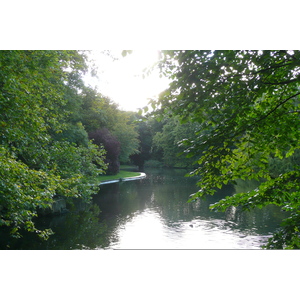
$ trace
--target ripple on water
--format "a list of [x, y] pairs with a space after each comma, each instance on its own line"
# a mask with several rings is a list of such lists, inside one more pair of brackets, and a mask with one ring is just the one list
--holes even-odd
[[150, 209], [147, 209], [142, 212], [133, 216], [130, 220], [118, 227], [116, 231], [118, 238], [115, 242], [111, 244], [111, 248], [118, 249], [260, 249], [263, 243], [268, 237], [259, 236], [252, 233], [246, 234], [235, 228], [235, 224], [224, 220], [212, 219], [205, 220], [197, 219], [188, 222], [184, 221], [169, 222], [165, 222], [158, 212]]

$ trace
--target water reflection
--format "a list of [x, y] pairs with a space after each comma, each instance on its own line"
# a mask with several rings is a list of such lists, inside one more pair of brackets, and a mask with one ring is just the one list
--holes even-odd
[[[195, 179], [184, 178], [182, 170], [174, 171], [158, 171], [148, 174], [148, 178], [141, 181], [122, 184], [106, 186], [95, 200], [102, 210], [106, 212], [105, 220], [110, 220], [111, 239], [107, 248], [120, 249], [245, 249], [259, 248], [264, 243], [279, 224], [283, 216], [277, 207], [270, 207], [266, 209], [249, 212], [242, 212], [236, 208], [232, 208], [225, 213], [212, 212], [209, 208], [210, 204], [234, 192], [234, 188], [230, 185], [206, 201], [199, 201], [191, 203], [187, 203], [188, 196], [196, 191]], [[114, 216], [117, 211], [117, 217]]]
[[139, 214], [137, 214], [123, 226], [119, 226], [116, 230], [118, 234], [119, 238], [110, 244], [110, 248], [119, 249], [255, 249], [260, 248], [261, 243], [266, 241], [268, 237], [248, 234], [244, 231], [236, 231], [229, 223], [224, 220], [205, 220], [197, 218], [190, 222], [184, 222], [180, 221], [167, 224], [157, 211], [147, 209]]
[[213, 212], [208, 208], [211, 204], [228, 195], [234, 194], [234, 187], [228, 186], [206, 201], [187, 202], [188, 197], [197, 190], [195, 178], [184, 178], [185, 170], [146, 170], [147, 178], [142, 180], [102, 185], [99, 193], [93, 200], [94, 205], [84, 210], [80, 209], [62, 216], [40, 218], [38, 222], [40, 228], [52, 228], [55, 233], [48, 241], [40, 241], [32, 234], [25, 234], [25, 239], [17, 241], [0, 234], [0, 239], [5, 240], [11, 249], [250, 249], [259, 248], [279, 225], [284, 214], [276, 207], [270, 207], [260, 210], [254, 210], [250, 212], [242, 212], [237, 208], [230, 208], [224, 213]]
[[50, 236], [50, 238], [46, 241], [40, 239], [34, 233], [22, 232], [23, 238], [21, 239], [14, 239], [10, 238], [9, 232], [1, 231], [0, 234], [0, 249], [39, 250], [43, 249], [48, 250], [92, 249], [93, 249], [102, 244], [105, 244], [105, 233], [107, 229], [105, 222], [99, 222], [100, 211], [98, 206], [94, 205], [89, 205], [83, 210], [75, 210], [63, 215], [43, 217], [36, 221], [37, 227], [40, 229], [51, 228], [55, 234]]

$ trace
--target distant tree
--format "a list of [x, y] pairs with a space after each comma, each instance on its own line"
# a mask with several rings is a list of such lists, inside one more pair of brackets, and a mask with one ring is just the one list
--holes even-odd
[[109, 98], [104, 96], [90, 88], [84, 88], [82, 95], [83, 102], [82, 109], [82, 123], [87, 132], [92, 134], [99, 129], [103, 129], [105, 128], [120, 142], [120, 149], [119, 158], [120, 162], [125, 163], [129, 162], [129, 156], [137, 152], [138, 144], [138, 138], [137, 140], [138, 133], [131, 119], [131, 112], [128, 112], [119, 110], [118, 105]]
[[151, 126], [147, 120], [144, 121], [140, 120], [137, 124], [137, 128], [139, 144], [138, 151], [137, 153], [131, 155], [130, 158], [133, 164], [139, 167], [140, 170], [143, 170], [145, 162], [151, 158], [152, 141], [153, 137]]
[[118, 111], [116, 115], [116, 122], [113, 127], [111, 133], [117, 138], [120, 143], [120, 162], [124, 164], [130, 162], [130, 157], [131, 155], [139, 152], [138, 147], [139, 143], [138, 136], [138, 132], [134, 123], [134, 120], [131, 120], [132, 113], [125, 111]]
[[104, 129], [97, 129], [97, 130], [90, 133], [89, 132], [89, 137], [93, 142], [95, 144], [99, 146], [103, 146], [106, 151], [106, 156], [105, 161], [108, 165], [107, 171], [106, 172], [110, 175], [114, 175], [118, 173], [119, 172], [120, 164], [119, 160], [120, 150], [120, 143], [117, 139], [117, 138], [113, 136], [107, 128], [102, 128]]
[[84, 88], [81, 94], [82, 102], [81, 120], [85, 128], [88, 133], [96, 130], [100, 128], [107, 128], [111, 131], [117, 122], [118, 109], [118, 105], [112, 101], [107, 97], [104, 96], [95, 90], [90, 88]]
[[165, 118], [163, 122], [164, 124], [161, 132], [156, 132], [153, 138], [153, 147], [157, 152], [160, 148], [162, 151], [162, 160], [165, 165], [171, 167], [176, 167], [191, 168], [193, 164], [193, 159], [186, 157], [183, 152], [184, 151], [183, 142], [188, 139], [193, 137], [198, 126], [197, 124], [189, 123], [181, 124], [178, 117], [174, 117], [172, 118]]

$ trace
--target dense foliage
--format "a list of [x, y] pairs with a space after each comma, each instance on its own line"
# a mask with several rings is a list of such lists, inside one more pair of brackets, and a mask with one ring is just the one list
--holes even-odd
[[129, 156], [137, 151], [138, 144], [137, 133], [134, 126], [130, 121], [130, 115], [117, 109], [117, 105], [110, 100], [84, 84], [83, 76], [88, 69], [88, 60], [85, 52], [73, 51], [0, 51], [0, 189], [0, 227], [9, 229], [11, 234], [16, 237], [20, 237], [23, 230], [34, 232], [46, 239], [52, 230], [40, 230], [35, 227], [34, 218], [38, 216], [41, 211], [51, 210], [56, 200], [64, 198], [70, 205], [75, 197], [88, 201], [94, 193], [98, 191], [98, 187], [93, 184], [98, 175], [104, 173], [107, 167], [105, 160], [112, 156], [117, 149], [108, 146], [105, 150], [106, 143], [92, 143], [88, 137], [94, 131], [108, 129], [113, 140], [120, 145], [115, 162], [119, 165], [119, 159], [129, 160]]
[[156, 132], [153, 138], [153, 148], [157, 153], [160, 149], [162, 153], [162, 161], [165, 166], [171, 167], [188, 168], [192, 168], [193, 162], [193, 158], [186, 158], [182, 153], [184, 149], [182, 142], [188, 138], [192, 138], [197, 130], [198, 124], [188, 122], [181, 124], [178, 117], [174, 117], [172, 118], [166, 118], [161, 121], [163, 125], [161, 131]]
[[93, 145], [87, 138], [87, 134], [81, 124], [74, 118], [80, 105], [78, 101], [79, 91], [83, 84], [81, 77], [87, 68], [84, 55], [74, 51], [0, 51], [0, 108], [1, 112], [0, 123], [0, 226], [4, 225], [9, 227], [13, 236], [20, 237], [20, 229], [37, 232], [41, 236], [47, 238], [51, 230], [40, 231], [36, 229], [33, 220], [41, 209], [51, 208], [56, 197], [64, 197], [68, 199], [79, 197], [87, 201], [96, 190], [88, 181], [104, 171], [104, 150]]
[[139, 167], [139, 170], [143, 170], [146, 161], [147, 161], [152, 157], [152, 153], [153, 135], [152, 128], [150, 120], [143, 120], [139, 118], [138, 119], [139, 115], [136, 119], [137, 123], [137, 129], [139, 142], [138, 151], [130, 156], [131, 162], [135, 165]]
[[[82, 93], [84, 101], [82, 108], [82, 122], [92, 140], [96, 132], [105, 128], [105, 134], [103, 131], [103, 135], [108, 136], [108, 134], [112, 137], [108, 138], [111, 142], [114, 138], [120, 145], [115, 148], [108, 142], [103, 144], [108, 156], [111, 157], [107, 160], [108, 164], [108, 172], [111, 174], [116, 174], [119, 170], [120, 163], [126, 163], [130, 161], [130, 155], [138, 152], [138, 144], [139, 146], [138, 134], [131, 116], [132, 116], [132, 112], [123, 111], [119, 110], [117, 105], [108, 98], [98, 93], [90, 88], [85, 88]], [[95, 143], [99, 145], [100, 142], [99, 138]]]
[[113, 136], [107, 128], [102, 128], [104, 129], [98, 129], [94, 131], [89, 134], [89, 138], [93, 140], [94, 144], [95, 144], [99, 146], [103, 145], [107, 152], [106, 159], [105, 157], [105, 161], [108, 165], [107, 175], [114, 175], [118, 173], [119, 171], [120, 165], [119, 161], [120, 149], [120, 143], [117, 139], [117, 138]]
[[[180, 117], [182, 122], [196, 122], [199, 127], [192, 138], [184, 140], [186, 156], [194, 158], [198, 166], [190, 175], [200, 175], [201, 179], [198, 183], [200, 191], [192, 196], [191, 200], [213, 193], [225, 184], [233, 183], [237, 178], [261, 180], [260, 187], [247, 193], [234, 195], [218, 202], [212, 208], [224, 211], [231, 206], [238, 206], [245, 209], [275, 204], [290, 212], [290, 217], [283, 222], [281, 231], [275, 234], [268, 244], [267, 248], [300, 248], [299, 232], [300, 226], [299, 198], [300, 194], [299, 180], [300, 176], [299, 160], [295, 154], [300, 147], [299, 113], [300, 113], [299, 89], [300, 73], [300, 51], [164, 51], [160, 66], [162, 73], [172, 80], [170, 87], [160, 96], [158, 114]], [[287, 168], [283, 166], [285, 161], [294, 156], [293, 163]], [[274, 172], [274, 164], [279, 165], [282, 160], [282, 172]]]
[[82, 78], [88, 68], [86, 52], [72, 51], [0, 51], [0, 227], [8, 228], [13, 236], [20, 237], [22, 230], [33, 232], [46, 239], [52, 229], [40, 230], [34, 226], [34, 218], [38, 216], [40, 211], [51, 210], [57, 199], [64, 199], [71, 204], [75, 196], [87, 202], [98, 189], [95, 183], [100, 173], [117, 174], [121, 163], [134, 162], [141, 170], [145, 163], [157, 166], [196, 168], [190, 175], [200, 176], [199, 192], [191, 196], [191, 201], [213, 194], [225, 184], [234, 184], [236, 180], [257, 180], [261, 183], [257, 189], [244, 193], [239, 193], [220, 201], [211, 207], [217, 210], [226, 210], [233, 206], [246, 209], [274, 204], [289, 212], [291, 216], [283, 221], [281, 230], [275, 233], [267, 245], [268, 248], [300, 248], [299, 182], [300, 148], [299, 114], [300, 110], [300, 51], [163, 51], [159, 65], [161, 72], [172, 80], [170, 88], [162, 93], [157, 103], [151, 103], [159, 118], [147, 117], [119, 110], [117, 105], [107, 97], [85, 85]]

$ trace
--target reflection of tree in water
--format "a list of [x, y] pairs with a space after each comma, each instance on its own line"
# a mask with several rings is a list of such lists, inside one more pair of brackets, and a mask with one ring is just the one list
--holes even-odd
[[[226, 210], [225, 215], [225, 220], [234, 222], [241, 228], [251, 228], [256, 229], [258, 233], [266, 233], [266, 230], [271, 233], [277, 228], [278, 228], [283, 218], [287, 217], [287, 213], [283, 212], [280, 208], [274, 205], [269, 205], [261, 209], [257, 208], [248, 211], [242, 211], [240, 207], [230, 207]], [[259, 182], [253, 180], [249, 180], [245, 181], [238, 179], [234, 188], [234, 193], [242, 193], [247, 192], [253, 190], [259, 186]]]
[[[278, 227], [282, 218], [282, 213], [278, 207], [269, 207], [261, 210], [257, 209], [249, 212], [243, 212], [238, 208], [229, 208], [226, 213], [210, 211], [210, 205], [235, 192], [233, 185], [225, 187], [214, 195], [188, 204], [189, 195], [197, 191], [196, 180], [184, 177], [186, 170], [175, 171], [172, 177], [172, 171], [158, 171], [152, 175], [148, 174], [146, 179], [136, 181], [111, 184], [101, 186], [100, 193], [93, 198], [94, 206], [79, 207], [67, 214], [53, 217], [45, 217], [38, 220], [38, 229], [51, 228], [55, 233], [46, 241], [40, 241], [35, 234], [26, 233], [23, 240], [8, 240], [1, 231], [0, 241], [6, 240], [11, 249], [83, 249], [108, 248], [117, 243], [120, 237], [120, 229], [125, 228], [126, 224], [147, 210], [154, 214], [158, 213], [160, 219], [173, 235], [174, 239], [179, 237], [179, 233], [201, 221], [208, 229], [221, 227], [235, 229], [245, 232], [253, 231], [264, 234]], [[240, 192], [249, 188], [248, 183], [234, 187]], [[4, 249], [4, 245], [0, 245]]]
[[108, 244], [116, 242], [118, 239], [118, 229], [121, 228], [137, 214], [143, 211], [147, 206], [148, 199], [151, 198], [152, 189], [143, 183], [143, 180], [140, 181], [126, 182], [110, 184], [101, 186], [100, 193], [94, 197], [93, 202], [99, 206], [102, 212], [100, 216], [100, 219], [105, 221], [107, 225], [107, 230], [105, 234], [109, 240], [104, 245], [105, 248]]
[[190, 193], [191, 193], [191, 189], [195, 188], [192, 183], [187, 183], [186, 178], [182, 177], [178, 181], [176, 177], [172, 178], [161, 178], [161, 181], [157, 180], [153, 180], [152, 189], [151, 195], [149, 199], [149, 204], [152, 207], [156, 207], [156, 209], [161, 215], [164, 219], [171, 220], [186, 219], [187, 215], [190, 215], [192, 205], [187, 203], [188, 198]]
[[100, 245], [103, 245], [105, 242], [105, 237], [104, 233], [106, 230], [106, 224], [99, 221], [99, 216], [101, 216], [101, 211], [97, 205], [91, 205], [90, 208], [76, 213], [71, 213], [67, 215], [64, 222], [64, 226], [54, 226], [53, 230], [56, 234], [53, 236], [54, 240], [50, 238], [48, 241], [48, 245], [50, 249], [93, 249]]
[[53, 217], [45, 217], [37, 221], [41, 229], [50, 227], [53, 231], [55, 235], [51, 235], [47, 241], [42, 241], [34, 233], [23, 233], [24, 238], [20, 239], [11, 239], [6, 242], [10, 245], [10, 249], [30, 249], [34, 250], [43, 249], [59, 250], [80, 249], [93, 249], [100, 245], [105, 245], [107, 242], [104, 233], [106, 229], [106, 226], [104, 222], [99, 222], [99, 215], [101, 215], [99, 207], [95, 205], [90, 205], [90, 207], [80, 211], [74, 211], [67, 214]]
[[151, 197], [151, 189], [143, 188], [139, 188], [139, 182], [122, 182], [124, 183], [109, 184], [105, 186], [101, 186], [101, 190], [99, 194], [94, 197], [93, 202], [97, 204], [103, 212], [102, 216], [106, 218], [110, 218], [118, 215], [119, 217], [126, 216], [133, 214], [137, 211], [145, 210], [146, 200]]
[[274, 232], [275, 229], [279, 228], [282, 219], [288, 216], [288, 213], [284, 212], [278, 207], [274, 205], [269, 205], [261, 209], [257, 208], [247, 211], [243, 211], [238, 207], [230, 207], [225, 211], [226, 220], [229, 221], [235, 222], [238, 227], [243, 229], [250, 228], [255, 229], [257, 233], [267, 234]]
[[163, 186], [159, 186], [155, 191], [155, 199], [157, 204], [160, 208], [160, 212], [163, 217], [171, 222], [180, 220], [185, 221], [191, 221], [196, 217], [200, 216], [205, 219], [216, 218], [221, 218], [225, 215], [223, 213], [213, 212], [209, 209], [209, 205], [226, 196], [232, 194], [233, 189], [229, 186], [218, 192], [212, 197], [209, 197], [205, 200], [199, 199], [196, 201], [188, 203], [189, 196], [198, 189], [195, 185], [195, 182], [191, 182], [190, 178], [179, 178], [181, 179]]
[[215, 203], [220, 200], [237, 192], [244, 192], [253, 189], [257, 186], [257, 182], [238, 182], [236, 186], [228, 185], [217, 191], [213, 196], [209, 196], [205, 199], [199, 199], [191, 203], [187, 203], [188, 197], [195, 189], [191, 181], [187, 182], [183, 179], [175, 181], [171, 182], [165, 181], [163, 185], [157, 185], [153, 193], [152, 205], [158, 207], [157, 211], [158, 211], [168, 226], [176, 226], [179, 220], [186, 222], [192, 221], [195, 218], [207, 220], [216, 219], [221, 219], [230, 222], [230, 227], [240, 228], [241, 229], [250, 228], [259, 233], [265, 234], [273, 231], [280, 226], [279, 225], [284, 216], [280, 208], [271, 205], [262, 209], [257, 208], [250, 211], [243, 211], [238, 207], [230, 207], [225, 213], [213, 211], [209, 208], [211, 204]]

